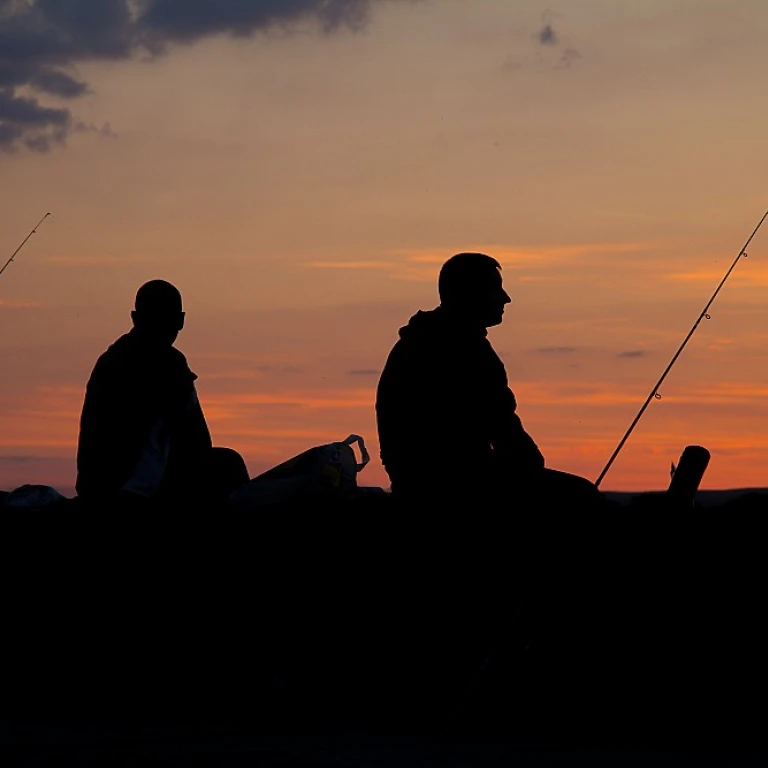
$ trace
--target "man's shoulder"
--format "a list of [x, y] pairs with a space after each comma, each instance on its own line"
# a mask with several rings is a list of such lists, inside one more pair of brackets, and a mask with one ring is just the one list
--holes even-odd
[[150, 350], [136, 340], [131, 334], [127, 333], [119, 337], [100, 355], [95, 364], [92, 375], [104, 375], [137, 372], [145, 368], [154, 369], [158, 367], [179, 371], [189, 371], [186, 357], [181, 351], [172, 346], [163, 349], [160, 354], [155, 350]]
[[425, 336], [411, 337], [398, 338], [391, 349], [387, 359], [386, 368], [400, 368], [426, 365], [430, 359], [434, 361], [435, 357], [439, 356], [441, 345]]
[[124, 334], [117, 339], [98, 357], [94, 366], [94, 372], [108, 370], [118, 368], [127, 363], [130, 358], [130, 345], [128, 341], [129, 334]]
[[169, 359], [173, 361], [177, 365], [181, 366], [188, 367], [187, 357], [178, 349], [174, 346], [170, 347], [168, 353], [169, 355]]

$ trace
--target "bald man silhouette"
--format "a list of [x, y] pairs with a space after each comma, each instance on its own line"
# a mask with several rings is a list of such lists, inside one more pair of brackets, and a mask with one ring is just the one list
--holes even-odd
[[238, 485], [248, 480], [247, 470], [240, 455], [229, 449], [213, 448], [210, 434], [195, 388], [196, 375], [191, 371], [183, 354], [173, 346], [185, 322], [181, 294], [175, 286], [165, 280], [152, 280], [139, 287], [131, 316], [133, 328], [114, 342], [98, 359], [88, 382], [81, 416], [77, 458], [77, 492], [82, 499], [100, 502], [118, 495], [157, 501], [221, 500]]

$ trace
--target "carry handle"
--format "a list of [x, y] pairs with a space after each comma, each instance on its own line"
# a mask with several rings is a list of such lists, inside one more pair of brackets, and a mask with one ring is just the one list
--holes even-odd
[[370, 462], [370, 456], [366, 448], [364, 440], [362, 436], [355, 434], [350, 434], [342, 443], [350, 446], [354, 443], [358, 443], [362, 459], [361, 463], [356, 464], [356, 470], [358, 473]]

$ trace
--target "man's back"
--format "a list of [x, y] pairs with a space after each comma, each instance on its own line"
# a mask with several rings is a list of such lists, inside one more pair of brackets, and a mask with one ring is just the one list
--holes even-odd
[[498, 476], [499, 463], [503, 464], [510, 479], [516, 474], [543, 467], [543, 459], [534, 442], [524, 431], [517, 415], [515, 398], [508, 386], [504, 366], [491, 346], [484, 327], [468, 325], [441, 307], [431, 312], [418, 312], [400, 332], [400, 338], [391, 351], [379, 382], [376, 405], [381, 457], [392, 482], [393, 493], [426, 496], [455, 492], [463, 495], [482, 494], [490, 491]]
[[97, 361], [88, 383], [81, 418], [77, 460], [78, 466], [77, 491], [81, 496], [118, 492], [135, 474], [142, 460], [144, 477], [157, 472], [161, 476], [153, 481], [159, 483], [168, 466], [180, 462], [179, 449], [200, 452], [210, 447], [210, 437], [194, 391], [195, 374], [190, 371], [184, 355], [173, 347], [149, 344], [134, 330], [118, 339]]

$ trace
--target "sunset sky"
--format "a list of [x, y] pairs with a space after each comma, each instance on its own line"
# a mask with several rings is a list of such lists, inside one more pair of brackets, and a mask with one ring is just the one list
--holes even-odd
[[[389, 484], [378, 459], [374, 407], [376, 380], [399, 329], [416, 310], [435, 307], [440, 264], [457, 251], [482, 250], [498, 258], [513, 305], [489, 337], [506, 365], [521, 417], [552, 467], [595, 479], [660, 375], [768, 205], [768, 3], [761, 0], [198, 0], [0, 0], [0, 267], [47, 210], [52, 213], [0, 279], [0, 490], [34, 481], [73, 495], [78, 420], [86, 382], [97, 356], [129, 326], [137, 286], [154, 277], [173, 281], [183, 294], [188, 324], [176, 342], [199, 377], [198, 390], [215, 442], [241, 451], [252, 476], [311, 446], [362, 433], [375, 459], [358, 479], [363, 486]], [[768, 223], [737, 267], [600, 487], [604, 490], [666, 489], [671, 464], [688, 444], [705, 445], [713, 455], [702, 488], [768, 487]], [[429, 449], [429, 434], [413, 437]]]

